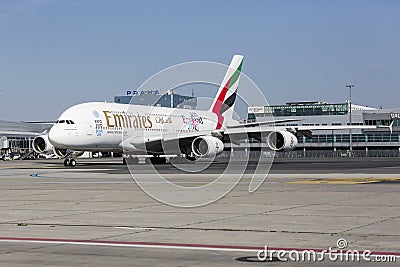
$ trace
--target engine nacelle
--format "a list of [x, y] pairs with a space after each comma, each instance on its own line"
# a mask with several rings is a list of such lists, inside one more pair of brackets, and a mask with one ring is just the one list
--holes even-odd
[[32, 142], [33, 149], [36, 153], [41, 154], [49, 155], [54, 154], [58, 157], [60, 158], [64, 158], [68, 156], [72, 156], [74, 159], [83, 155], [84, 151], [74, 151], [71, 153], [66, 149], [61, 149], [53, 146], [50, 142], [47, 134], [43, 134], [34, 138], [33, 143]]
[[36, 153], [43, 154], [52, 154], [53, 152], [53, 146], [50, 142], [47, 134], [43, 135], [42, 135], [35, 137], [32, 143], [33, 149]]
[[53, 152], [57, 157], [62, 158], [66, 157], [67, 155], [67, 149], [62, 149], [54, 147], [53, 150]]
[[267, 140], [267, 144], [272, 150], [277, 151], [289, 151], [294, 149], [297, 147], [298, 141], [297, 137], [295, 135], [288, 131], [275, 131], [277, 132], [272, 132], [268, 135]]
[[191, 146], [193, 154], [198, 157], [213, 157], [219, 154], [224, 151], [224, 146], [223, 142], [219, 139], [215, 137], [211, 136], [200, 136], [193, 140], [193, 141]]
[[66, 149], [62, 149], [54, 147], [53, 149], [53, 153], [60, 158], [64, 158], [68, 156], [68, 157], [77, 158], [83, 155], [84, 153], [84, 151], [73, 151]]

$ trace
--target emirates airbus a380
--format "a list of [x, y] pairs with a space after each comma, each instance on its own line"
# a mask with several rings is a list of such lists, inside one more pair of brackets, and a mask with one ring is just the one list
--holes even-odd
[[75, 105], [63, 112], [51, 129], [46, 133], [35, 138], [33, 144], [34, 150], [39, 153], [54, 153], [60, 157], [65, 157], [64, 166], [75, 166], [76, 162], [74, 158], [86, 151], [111, 151], [126, 154], [139, 155], [152, 155], [151, 162], [156, 163], [164, 163], [167, 159], [159, 155], [173, 155], [182, 156], [192, 160], [203, 157], [214, 157], [224, 150], [224, 141], [228, 135], [231, 141], [239, 140], [251, 137], [266, 143], [271, 150], [278, 151], [286, 151], [294, 149], [297, 145], [297, 136], [313, 130], [340, 129], [373, 129], [380, 126], [297, 126], [293, 127], [275, 126], [276, 123], [283, 123], [295, 120], [279, 120], [242, 124], [237, 121], [233, 120], [233, 113], [243, 60], [243, 56], [235, 54], [232, 60], [211, 107], [208, 111], [112, 103], [92, 102]]

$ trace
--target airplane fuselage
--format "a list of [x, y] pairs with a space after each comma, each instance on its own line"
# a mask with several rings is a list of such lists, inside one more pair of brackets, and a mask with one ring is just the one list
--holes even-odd
[[[183, 109], [123, 104], [96, 102], [90, 102], [73, 106], [61, 114], [57, 122], [51, 129], [49, 133], [49, 140], [56, 148], [66, 149], [92, 151], [111, 151], [122, 152], [127, 149], [133, 153], [147, 150], [144, 144], [151, 142], [152, 139], [160, 139], [160, 136], [167, 136], [173, 134], [180, 134], [184, 135], [193, 132], [216, 129], [218, 119], [215, 113], [208, 111]], [[151, 149], [154, 152], [162, 152], [162, 148], [158, 151], [156, 146]]]

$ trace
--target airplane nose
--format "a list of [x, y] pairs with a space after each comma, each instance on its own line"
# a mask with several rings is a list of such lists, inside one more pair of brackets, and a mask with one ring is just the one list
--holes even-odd
[[49, 132], [48, 135], [49, 140], [53, 145], [54, 146], [60, 145], [60, 138], [61, 140], [60, 132], [61, 134], [59, 127], [57, 127], [56, 125], [52, 127]]

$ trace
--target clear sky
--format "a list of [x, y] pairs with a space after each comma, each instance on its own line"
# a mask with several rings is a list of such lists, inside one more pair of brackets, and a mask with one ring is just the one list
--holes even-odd
[[8, 0], [0, 0], [0, 119], [11, 120], [55, 120], [65, 108], [78, 103], [92, 101], [112, 101], [114, 95], [124, 94], [126, 89], [135, 89], [150, 76], [163, 68], [186, 61], [205, 60], [228, 64], [234, 52], [245, 55], [243, 71], [258, 84], [265, 94], [270, 104], [280, 104], [288, 101], [317, 100], [331, 102], [344, 102], [348, 96], [348, 90], [344, 87], [347, 81], [354, 81], [353, 103], [379, 107], [400, 107], [400, 1], [391, 0], [329, 1], [320, 0], [290, 1], [182, 1], [139, 1]]

